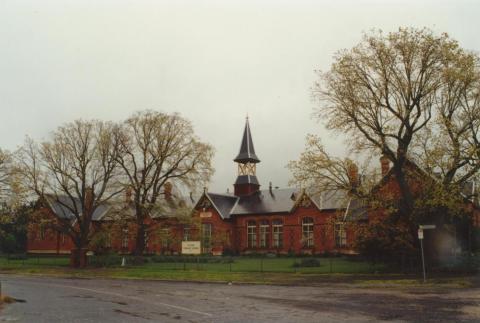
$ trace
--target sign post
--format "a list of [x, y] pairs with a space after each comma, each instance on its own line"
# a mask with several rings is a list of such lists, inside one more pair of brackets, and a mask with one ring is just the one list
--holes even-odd
[[434, 225], [420, 225], [418, 231], [418, 239], [420, 240], [421, 252], [422, 259], [423, 277], [423, 281], [425, 284], [426, 280], [426, 271], [425, 264], [424, 253], [423, 244], [424, 234], [423, 230], [434, 229], [437, 227]]

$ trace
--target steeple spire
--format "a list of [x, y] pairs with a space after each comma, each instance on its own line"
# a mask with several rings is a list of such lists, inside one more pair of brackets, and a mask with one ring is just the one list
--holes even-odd
[[248, 115], [247, 117], [239, 153], [234, 160], [238, 165], [238, 175], [234, 185], [234, 195], [239, 196], [248, 195], [258, 191], [260, 186], [256, 176], [256, 164], [260, 162], [255, 153], [249, 124]]
[[255, 152], [251, 134], [250, 129], [248, 116], [247, 115], [245, 127], [241, 143], [240, 151], [234, 161], [240, 163], [259, 163], [260, 161], [256, 155]]

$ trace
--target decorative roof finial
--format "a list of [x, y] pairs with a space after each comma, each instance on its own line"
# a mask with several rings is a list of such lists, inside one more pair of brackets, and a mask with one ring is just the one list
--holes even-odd
[[235, 162], [244, 163], [250, 162], [251, 163], [257, 163], [261, 161], [258, 158], [255, 153], [252, 137], [250, 131], [248, 116], [247, 114], [244, 132], [242, 138], [240, 150], [237, 156], [234, 160]]

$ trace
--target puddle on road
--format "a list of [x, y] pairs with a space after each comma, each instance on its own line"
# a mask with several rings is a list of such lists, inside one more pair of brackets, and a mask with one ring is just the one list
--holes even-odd
[[0, 307], [3, 304], [20, 303], [26, 303], [26, 300], [7, 296], [3, 296], [0, 300]]

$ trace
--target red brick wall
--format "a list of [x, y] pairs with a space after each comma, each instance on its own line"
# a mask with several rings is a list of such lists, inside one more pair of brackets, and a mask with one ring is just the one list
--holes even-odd
[[[316, 254], [335, 251], [334, 222], [335, 212], [325, 211], [319, 211], [315, 206], [309, 207], [298, 207], [293, 213], [273, 215], [259, 215], [237, 216], [235, 223], [235, 231], [237, 234], [237, 246], [236, 251], [242, 253], [256, 252], [263, 253], [268, 252], [285, 254], [291, 252], [297, 254], [305, 253], [312, 254]], [[306, 217], [311, 217], [314, 223], [313, 228], [313, 237], [314, 243], [313, 247], [305, 247], [302, 241], [302, 220]], [[273, 231], [272, 222], [280, 219], [283, 223], [283, 246], [280, 248], [273, 247]], [[265, 220], [270, 224], [269, 231], [268, 248], [260, 248], [260, 222]], [[248, 248], [248, 244], [247, 225], [248, 221], [255, 221], [257, 237], [256, 242], [257, 248]]]
[[[42, 237], [41, 230], [41, 225], [37, 223], [32, 223], [28, 225], [27, 234], [27, 252], [36, 253], [50, 253], [55, 254], [64, 253], [68, 253], [75, 247], [69, 235], [63, 235], [56, 231], [45, 226], [44, 232], [45, 232], [43, 239]], [[46, 208], [42, 208], [37, 212], [42, 212], [42, 217], [53, 220], [56, 219], [50, 209]]]

